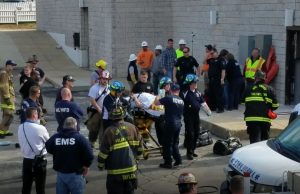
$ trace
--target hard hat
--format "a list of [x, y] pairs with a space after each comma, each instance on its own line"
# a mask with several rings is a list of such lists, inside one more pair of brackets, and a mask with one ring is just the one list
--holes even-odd
[[99, 68], [106, 69], [107, 65], [106, 61], [102, 59], [101, 59], [97, 62], [96, 62], [95, 66]]
[[149, 44], [145, 41], [144, 40], [141, 44], [142, 47], [147, 47], [148, 45]]
[[108, 80], [112, 79], [108, 70], [103, 70], [105, 71], [102, 71], [100, 76], [98, 77], [108, 79], [110, 79]]
[[109, 119], [112, 120], [120, 120], [125, 118], [126, 114], [125, 110], [120, 106], [117, 105], [117, 106], [112, 109], [109, 113]]
[[115, 91], [119, 93], [125, 90], [125, 88], [124, 84], [120, 81], [113, 81], [110, 86], [110, 90], [113, 91]]
[[182, 184], [197, 184], [197, 182], [195, 176], [191, 173], [181, 173], [183, 174], [179, 174], [181, 175], [179, 176], [177, 185]]
[[159, 87], [162, 89], [165, 85], [173, 83], [172, 82], [172, 81], [169, 77], [165, 76], [160, 80], [159, 85]]
[[185, 45], [186, 43], [184, 39], [180, 39], [178, 44], [181, 45]]
[[266, 75], [263, 71], [259, 70], [257, 71], [256, 71], [255, 75], [255, 79], [259, 79], [264, 80], [266, 79]]
[[195, 74], [188, 74], [185, 79], [183, 83], [184, 84], [189, 84], [199, 81], [198, 75], [197, 77]]
[[155, 50], [162, 50], [163, 49], [161, 45], [157, 45], [155, 48]]
[[137, 58], [138, 57], [134, 54], [130, 54], [129, 60], [130, 62], [136, 60]]

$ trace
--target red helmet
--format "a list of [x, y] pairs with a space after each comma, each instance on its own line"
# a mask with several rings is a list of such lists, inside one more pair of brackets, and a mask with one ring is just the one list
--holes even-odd
[[111, 80], [112, 78], [110, 75], [109, 71], [107, 70], [105, 70], [101, 72], [100, 78], [102, 78], [106, 79]]

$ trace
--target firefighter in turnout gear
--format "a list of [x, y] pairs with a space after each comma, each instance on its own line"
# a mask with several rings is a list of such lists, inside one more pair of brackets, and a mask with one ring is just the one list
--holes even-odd
[[112, 121], [111, 124], [105, 131], [103, 139], [98, 156], [98, 166], [99, 170], [103, 170], [105, 168], [107, 171], [107, 179], [106, 186], [108, 194], [133, 194], [135, 189], [137, 188], [137, 160], [141, 157], [143, 152], [142, 141], [141, 137], [138, 132], [137, 128], [133, 125], [127, 122], [123, 121], [126, 113], [121, 106], [117, 106], [109, 112], [109, 119]]
[[14, 134], [11, 132], [9, 132], [9, 127], [13, 120], [13, 113], [15, 109], [15, 103], [14, 105], [15, 99], [15, 94], [13, 86], [13, 77], [12, 73], [13, 67], [17, 65], [16, 63], [11, 60], [7, 60], [5, 68], [0, 72], [0, 86], [1, 102], [0, 106], [3, 112], [2, 116], [2, 120], [0, 126], [0, 138], [5, 138], [5, 136], [11, 136]]
[[254, 143], [260, 141], [266, 140], [269, 138], [269, 134], [271, 123], [271, 119], [273, 119], [269, 113], [276, 109], [280, 106], [277, 101], [276, 96], [272, 88], [264, 83], [266, 77], [265, 73], [259, 70], [255, 75], [255, 83], [253, 87], [248, 89], [245, 93], [244, 100], [245, 104], [245, 108], [244, 119], [246, 123], [247, 127], [247, 132], [249, 135], [250, 143]]

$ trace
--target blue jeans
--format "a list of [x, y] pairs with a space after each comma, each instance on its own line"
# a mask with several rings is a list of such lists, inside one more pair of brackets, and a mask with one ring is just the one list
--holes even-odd
[[57, 173], [56, 194], [82, 194], [84, 193], [85, 185], [85, 179], [82, 174], [70, 173], [63, 173], [57, 172]]

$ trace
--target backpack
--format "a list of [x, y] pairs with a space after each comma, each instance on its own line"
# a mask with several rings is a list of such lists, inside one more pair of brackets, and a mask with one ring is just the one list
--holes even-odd
[[212, 138], [209, 130], [202, 130], [199, 134], [199, 136], [196, 143], [196, 147], [200, 147], [209, 145], [213, 143], [213, 139]]
[[213, 150], [214, 154], [221, 155], [223, 156], [231, 154], [237, 149], [241, 147], [242, 147], [242, 143], [241, 143], [239, 138], [235, 137], [231, 137], [225, 140], [217, 140], [215, 144], [214, 145]]

